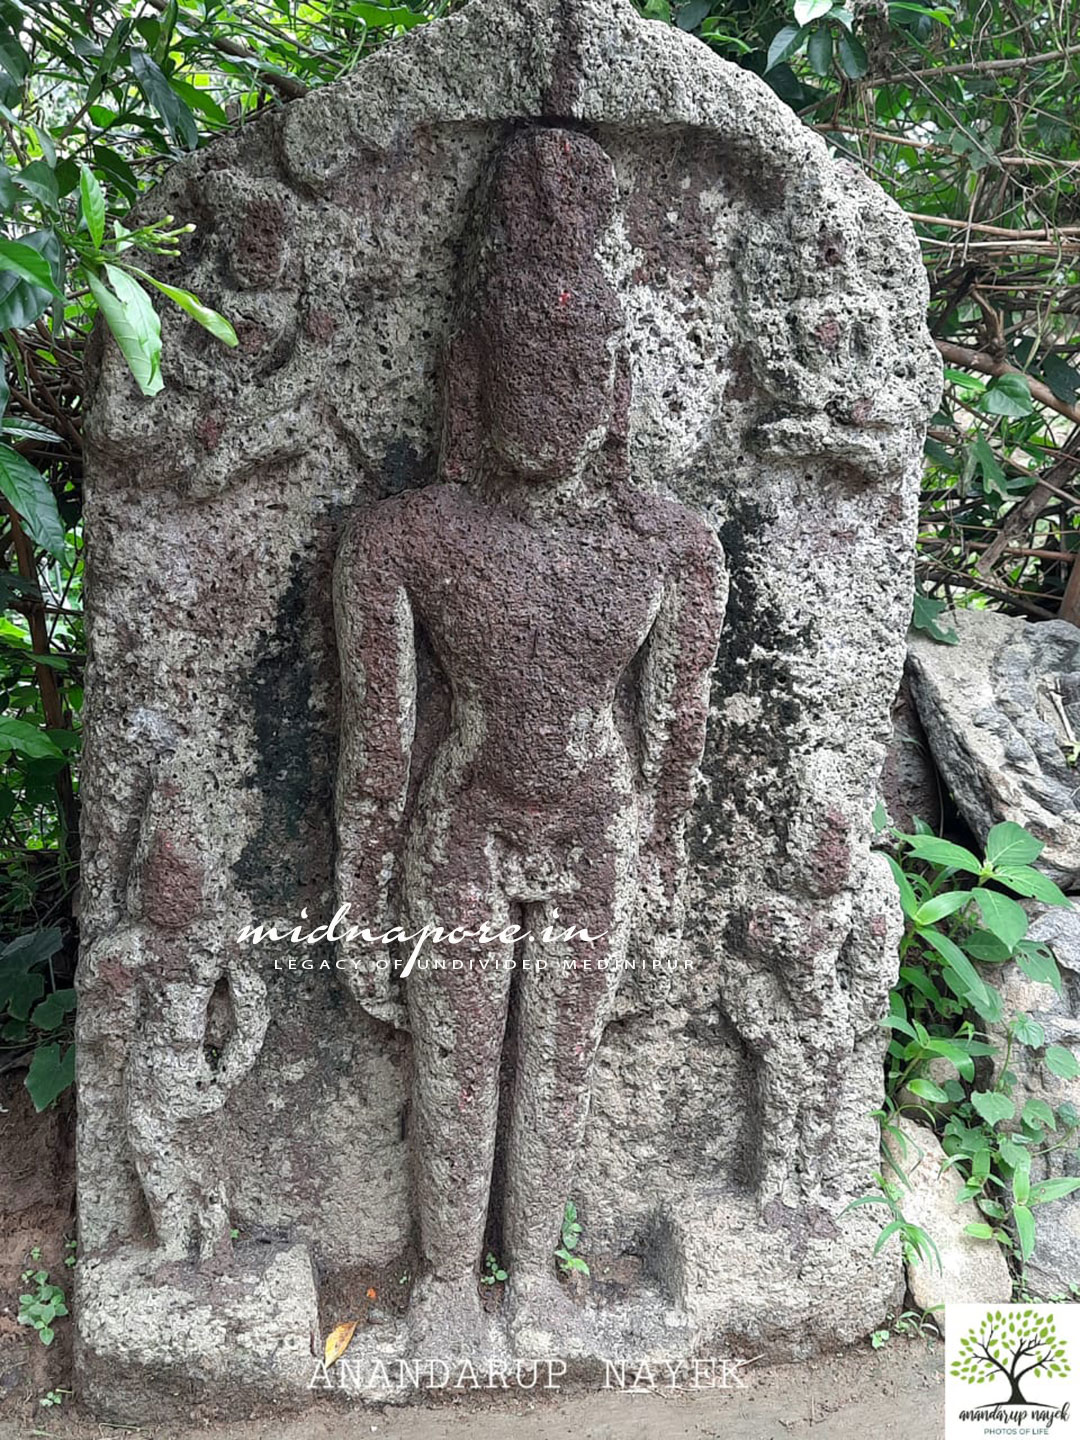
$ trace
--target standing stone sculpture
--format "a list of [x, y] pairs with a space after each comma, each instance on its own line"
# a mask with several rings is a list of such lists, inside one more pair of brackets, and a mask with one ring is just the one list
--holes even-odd
[[[171, 170], [153, 203], [197, 228], [187, 251], [160, 269], [231, 317], [241, 345], [227, 354], [177, 315], [163, 317], [170, 385], [143, 401], [110, 344], [102, 349], [87, 427], [90, 665], [84, 793], [85, 953], [131, 924], [126, 890], [162, 757], [182, 754], [183, 805], [221, 882], [232, 937], [255, 921], [298, 940], [252, 944], [243, 973], [261, 977], [269, 1023], [250, 1069], [218, 1111], [216, 1153], [184, 1122], [190, 1194], [223, 1192], [238, 1240], [224, 1259], [211, 1242], [163, 1257], [125, 1084], [147, 1035], [106, 990], [80, 1019], [78, 1369], [91, 1404], [116, 1418], [307, 1399], [320, 1323], [362, 1317], [346, 1358], [360, 1394], [375, 1399], [410, 1389], [371, 1370], [431, 1346], [497, 1364], [516, 1355], [571, 1356], [584, 1376], [608, 1361], [740, 1353], [792, 1356], [858, 1338], [879, 1322], [901, 1279], [870, 1208], [846, 1208], [873, 1181], [885, 1035], [878, 1023], [895, 970], [899, 915], [887, 870], [870, 851], [871, 817], [909, 614], [921, 429], [937, 398], [940, 366], [924, 329], [925, 284], [911, 227], [871, 182], [842, 163], [757, 79], [619, 0], [477, 0], [381, 49], [339, 84], [267, 116]], [[359, 925], [583, 927], [600, 940], [487, 948], [509, 965], [445, 973], [419, 962], [396, 991], [372, 946], [326, 938], [341, 902]], [[572, 1198], [591, 1275], [571, 1300], [553, 1265], [560, 1210]], [[507, 1293], [480, 1314], [471, 1281], [490, 1244], [508, 1267]], [[402, 1316], [363, 1299], [409, 1277]], [[599, 958], [634, 965], [617, 985]], [[469, 953], [445, 940], [420, 960]]]
[[[621, 307], [595, 255], [617, 198], [612, 163], [596, 142], [568, 130], [529, 130], [499, 153], [483, 197], [478, 276], [452, 347], [458, 352], [445, 410], [443, 468], [461, 479], [413, 490], [361, 513], [347, 531], [337, 565], [336, 612], [342, 665], [343, 727], [338, 785], [338, 900], [387, 930], [394, 856], [407, 930], [436, 926], [457, 940], [436, 944], [407, 980], [414, 1067], [413, 1103], [422, 1278], [414, 1302], [417, 1354], [439, 1354], [436, 1342], [475, 1348], [482, 1328], [478, 1289], [499, 1109], [501, 1059], [514, 967], [512, 952], [489, 961], [484, 932], [520, 928], [524, 940], [516, 1012], [516, 1064], [507, 1126], [502, 1227], [513, 1335], [526, 1354], [537, 1354], [562, 1299], [552, 1260], [584, 1130], [593, 1055], [610, 1018], [641, 891], [668, 913], [674, 941], [685, 862], [683, 828], [706, 735], [709, 673], [716, 651], [726, 588], [719, 545], [712, 530], [688, 509], [628, 484]], [[414, 624], [421, 627], [453, 693], [450, 723], [417, 788], [411, 828], [402, 827], [415, 727], [416, 675]], [[636, 659], [640, 662], [639, 734], [632, 755], [616, 721], [616, 691]], [[377, 1015], [386, 1014], [386, 966], [358, 970], [360, 999]], [[592, 939], [566, 940], [567, 927]]]

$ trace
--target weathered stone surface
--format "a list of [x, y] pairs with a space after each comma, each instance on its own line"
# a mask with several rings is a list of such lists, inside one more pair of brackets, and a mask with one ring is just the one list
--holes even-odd
[[942, 806], [941, 785], [925, 734], [912, 697], [910, 684], [905, 675], [892, 706], [892, 733], [881, 777], [881, 793], [890, 819], [903, 833], [912, 833], [915, 819], [922, 820], [936, 832], [940, 829]]
[[[1009, 1059], [1009, 1069], [1017, 1078], [1014, 1094], [1018, 1115], [1029, 1099], [1042, 1100], [1056, 1112], [1064, 1105], [1065, 1117], [1036, 1151], [1031, 1170], [1033, 1181], [1080, 1175], [1080, 1130], [1068, 1128], [1073, 1114], [1080, 1119], [1080, 1079], [1058, 1077], [1046, 1066], [1045, 1047], [1058, 1044], [1072, 1049], [1080, 1060], [1080, 908], [1044, 907], [1033, 902], [1028, 907], [1033, 915], [1028, 937], [1051, 946], [1063, 982], [1060, 995], [1048, 984], [1032, 981], [1011, 961], [992, 975], [1002, 994], [1005, 1018], [1023, 1012], [1042, 1027], [1045, 1044], [1039, 1050], [1015, 1045]], [[1068, 1295], [1070, 1286], [1080, 1285], [1080, 1190], [1036, 1208], [1036, 1247], [1026, 1266], [1025, 1280], [1033, 1292], [1046, 1297]], [[995, 1027], [1004, 1041], [1003, 1027]]]
[[903, 1144], [890, 1134], [885, 1142], [893, 1162], [906, 1176], [909, 1188], [903, 1188], [900, 1203], [905, 1219], [922, 1227], [936, 1244], [941, 1260], [940, 1270], [931, 1260], [907, 1265], [908, 1285], [914, 1305], [923, 1310], [946, 1303], [1000, 1303], [1011, 1299], [1012, 1281], [1004, 1253], [996, 1240], [980, 1240], [963, 1233], [965, 1225], [980, 1217], [972, 1204], [957, 1204], [963, 1182], [955, 1167], [944, 1170], [947, 1158], [934, 1132], [903, 1116], [895, 1123], [903, 1137]]
[[909, 671], [916, 704], [940, 772], [964, 818], [982, 840], [995, 823], [1007, 820], [1022, 824], [1047, 845], [1037, 864], [1066, 889], [1080, 880], [1080, 777], [1071, 760], [1080, 737], [1080, 630], [1064, 621], [1029, 622], [990, 611], [963, 610], [943, 618], [942, 624], [957, 631], [961, 643], [947, 646], [922, 635], [913, 636], [909, 648]]
[[[731, 578], [692, 813], [687, 768], [668, 799], [666, 863], [628, 873], [630, 804], [657, 803], [644, 736], [683, 735], [696, 760], [704, 717], [670, 703], [671, 656], [650, 676], [632, 663], [609, 703], [634, 783], [597, 853], [616, 868], [627, 959], [681, 961], [672, 973], [636, 969], [581, 1028], [539, 1026], [545, 1085], [576, 1067], [564, 1161], [518, 1241], [532, 1267], [567, 1174], [598, 1276], [636, 1256], [633, 1284], [595, 1287], [509, 1334], [510, 1298], [471, 1339], [488, 1359], [536, 1345], [575, 1359], [582, 1374], [604, 1356], [684, 1355], [718, 1346], [787, 1355], [865, 1334], [895, 1297], [896, 1266], [872, 1253], [879, 1222], [865, 1209], [844, 1213], [876, 1167], [884, 1035], [876, 1023], [897, 964], [898, 906], [882, 861], [870, 853], [870, 819], [909, 618], [921, 425], [936, 402], [940, 367], [924, 329], [925, 282], [911, 227], [874, 185], [828, 153], [761, 82], [675, 29], [640, 20], [622, 0], [480, 0], [378, 52], [343, 83], [267, 117], [170, 172], [154, 203], [199, 228], [182, 259], [161, 268], [235, 320], [242, 344], [226, 353], [180, 316], [164, 318], [171, 386], [143, 402], [112, 348], [104, 347], [89, 424], [90, 668], [84, 777], [87, 957], [122, 943], [176, 955], [185, 1027], [208, 975], [253, 997], [246, 1021], [232, 1002], [204, 1033], [244, 1055], [214, 1116], [214, 1163], [185, 1168], [208, 1144], [131, 1068], [142, 1034], [107, 990], [132, 967], [87, 964], [82, 985], [87, 1028], [79, 1058], [81, 1284], [105, 1306], [118, 1287], [93, 1290], [95, 1264], [180, 1264], [188, 1294], [247, 1261], [249, 1238], [306, 1247], [329, 1294], [360, 1296], [374, 1274], [417, 1275], [416, 1304], [436, 1272], [422, 1233], [459, 1178], [444, 1169], [435, 1198], [416, 1195], [409, 1164], [441, 1155], [440, 1108], [422, 1114], [410, 1084], [415, 1037], [437, 1012], [409, 995], [411, 1038], [396, 996], [353, 995], [340, 944], [276, 945], [235, 953], [230, 939], [249, 918], [307, 929], [331, 920], [348, 858], [394, 873], [399, 835], [380, 850], [341, 800], [355, 722], [394, 764], [413, 714], [348, 692], [353, 586], [363, 628], [376, 514], [397, 516], [381, 553], [432, 544], [426, 576], [477, 586], [462, 557], [477, 440], [498, 431], [520, 460], [547, 414], [541, 470], [595, 430], [632, 522], [574, 582], [593, 604], [622, 606], [633, 656], [640, 599], [683, 553], [656, 529], [717, 536]], [[603, 615], [589, 635], [553, 604], [574, 557], [584, 491], [570, 486], [564, 506], [477, 524], [502, 554], [504, 605], [487, 593], [504, 644], [515, 619], [536, 629], [533, 653], [437, 645], [442, 602], [420, 605], [410, 781], [419, 782], [452, 714], [478, 692], [497, 722], [491, 670], [526, 662], [554, 716], [557, 686], [604, 674]], [[584, 293], [610, 347], [610, 369], [569, 385], [493, 304], [471, 355], [465, 302], [491, 236], [474, 216], [518, 212], [482, 203], [505, 144], [530, 124], [598, 178], [558, 290], [542, 272], [530, 300], [537, 332]], [[205, 914], [235, 913], [235, 929], [197, 921], [184, 971], [176, 921], [163, 941], [129, 894], [162, 767], [180, 778], [176, 816], [199, 816]], [[140, 1162], [126, 1092], [144, 1097], [188, 1186], [182, 1222], [146, 1214], [155, 1179]], [[513, 782], [541, 793], [574, 757], [536, 744], [517, 761]], [[404, 1322], [359, 1331], [349, 1354], [410, 1355]], [[500, 1246], [513, 1196], [498, 1144], [485, 1243]], [[113, 1406], [133, 1414], [156, 1387], [150, 1346], [141, 1381], [135, 1351]], [[512, 358], [500, 398], [477, 409], [469, 377]], [[492, 853], [514, 807], [506, 793], [468, 854]], [[373, 651], [385, 671], [409, 671], [406, 625]], [[246, 1240], [230, 1261], [213, 1256], [222, 1203]], [[441, 796], [408, 793], [404, 810], [429, 837]], [[490, 1078], [499, 1037], [489, 1037], [467, 1061]], [[309, 1298], [295, 1286], [284, 1325], [299, 1334]], [[587, 854], [570, 845], [565, 875], [580, 887]], [[179, 1234], [186, 1261], [146, 1258]], [[714, 642], [699, 597], [686, 618]], [[472, 1247], [485, 1194], [469, 1191]], [[477, 614], [456, 613], [452, 639], [483, 619]], [[249, 972], [265, 986], [265, 1035]], [[340, 555], [337, 621], [330, 576]], [[550, 1157], [550, 1115], [536, 1132]]]

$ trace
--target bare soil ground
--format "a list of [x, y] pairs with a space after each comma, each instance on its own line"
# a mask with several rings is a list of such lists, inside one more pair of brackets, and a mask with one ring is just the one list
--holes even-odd
[[[563, 1390], [558, 1392], [445, 1398], [407, 1407], [366, 1407], [343, 1396], [322, 1399], [308, 1412], [227, 1424], [162, 1425], [148, 1414], [140, 1427], [126, 1430], [96, 1422], [79, 1412], [71, 1388], [71, 1320], [58, 1320], [54, 1344], [45, 1348], [31, 1329], [16, 1323], [24, 1269], [47, 1269], [51, 1279], [70, 1293], [71, 1271], [64, 1266], [65, 1242], [74, 1234], [71, 1104], [36, 1116], [17, 1072], [0, 1075], [0, 1440], [120, 1440], [126, 1433], [152, 1440], [472, 1440], [702, 1440], [724, 1436], [736, 1440], [882, 1440], [938, 1440], [943, 1433], [943, 1364], [940, 1344], [895, 1336], [878, 1352], [864, 1346], [838, 1355], [780, 1367], [751, 1367], [741, 1372], [744, 1388], [641, 1392]], [[64, 1390], [59, 1407], [41, 1406], [42, 1396]]]
[[943, 1380], [940, 1344], [894, 1337], [880, 1352], [862, 1348], [826, 1359], [746, 1373], [745, 1389], [641, 1393], [566, 1393], [530, 1399], [493, 1397], [476, 1402], [461, 1400], [398, 1408], [321, 1403], [307, 1413], [222, 1425], [164, 1426], [147, 1417], [144, 1427], [127, 1431], [95, 1423], [69, 1408], [42, 1410], [33, 1402], [20, 1406], [21, 1415], [0, 1421], [0, 1440], [53, 1437], [57, 1440], [118, 1440], [126, 1433], [152, 1440], [406, 1440], [678, 1440], [900, 1440], [938, 1440], [943, 1434]]

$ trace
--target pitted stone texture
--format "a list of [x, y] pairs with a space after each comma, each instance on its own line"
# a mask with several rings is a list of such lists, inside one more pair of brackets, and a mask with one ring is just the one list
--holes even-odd
[[[1012, 961], [996, 970], [991, 979], [1000, 988], [1006, 1018], [1023, 1011], [1044, 1029], [1044, 1045], [1035, 1050], [1014, 1044], [1008, 1066], [1017, 1079], [1014, 1095], [1018, 1115], [1029, 1098], [1041, 1100], [1056, 1112], [1064, 1106], [1064, 1115], [1043, 1146], [1036, 1147], [1031, 1172], [1033, 1181], [1080, 1176], [1080, 1129], [1070, 1130], [1069, 1120], [1080, 1121], [1080, 1079], [1056, 1076], [1046, 1064], [1046, 1046], [1059, 1045], [1069, 1048], [1080, 1061], [1080, 907], [1047, 907], [1029, 901], [1027, 907], [1032, 916], [1027, 938], [1048, 945], [1055, 956], [1062, 982], [1060, 995], [1050, 985], [1030, 980]], [[1036, 1245], [1025, 1269], [1025, 1280], [1030, 1289], [1044, 1298], [1066, 1296], [1080, 1278], [1080, 1191], [1036, 1207]], [[1004, 1044], [1003, 1026], [994, 1026], [996, 1040]]]
[[[101, 1419], [138, 1417], [140, 1423], [189, 1418], [194, 1406], [206, 1416], [263, 1411], [293, 1402], [311, 1379], [318, 1342], [318, 1309], [312, 1265], [304, 1247], [250, 1245], [237, 1247], [235, 1265], [197, 1270], [134, 1251], [87, 1260], [79, 1266], [74, 1300], [79, 1323], [76, 1353], [80, 1399]], [[155, 1376], [148, 1399], [147, 1370]]]
[[896, 1123], [903, 1141], [887, 1135], [885, 1144], [893, 1162], [907, 1177], [900, 1203], [905, 1219], [925, 1230], [936, 1245], [942, 1265], [924, 1258], [907, 1265], [908, 1285], [914, 1305], [922, 1311], [948, 1303], [1003, 1303], [1012, 1297], [1012, 1280], [1003, 1250], [995, 1240], [981, 1240], [964, 1233], [964, 1226], [980, 1217], [972, 1204], [957, 1204], [964, 1183], [954, 1167], [946, 1169], [947, 1158], [934, 1132], [902, 1116]]
[[905, 833], [912, 833], [917, 819], [929, 825], [935, 833], [940, 831], [942, 807], [942, 788], [922, 725], [919, 720], [909, 681], [905, 678], [897, 693], [892, 710], [893, 731], [882, 774], [881, 793], [891, 822]]
[[943, 618], [943, 624], [956, 630], [961, 643], [947, 646], [920, 634], [912, 637], [909, 650], [912, 689], [938, 768], [962, 815], [982, 841], [993, 824], [1008, 820], [1023, 825], [1046, 844], [1037, 865], [1067, 890], [1080, 881], [1080, 774], [1070, 759], [1080, 739], [1080, 630], [1064, 621], [1031, 622], [990, 611], [962, 610]]
[[[180, 260], [161, 263], [161, 277], [188, 286], [236, 322], [241, 346], [227, 352], [175, 311], [163, 315], [168, 387], [150, 402], [139, 397], [111, 343], [103, 345], [88, 429], [89, 670], [84, 802], [86, 944], [125, 924], [125, 892], [145, 802], [162, 757], [183, 748], [190, 804], [203, 800], [239, 911], [286, 928], [333, 915], [333, 801], [341, 707], [330, 572], [351, 510], [436, 481], [443, 409], [442, 362], [453, 327], [464, 231], [477, 186], [498, 149], [522, 123], [578, 122], [612, 160], [616, 194], [598, 262], [625, 315], [629, 482], [691, 512], [718, 533], [732, 581], [697, 795], [688, 830], [683, 970], [630, 976], [596, 1055], [588, 1124], [573, 1189], [594, 1259], [645, 1253], [658, 1218], [688, 1196], [687, 1228], [751, 1214], [738, 1255], [709, 1262], [695, 1323], [707, 1335], [771, 1296], [774, 1346], [799, 1348], [828, 1308], [822, 1336], [869, 1328], [892, 1300], [896, 1269], [858, 1228], [843, 1246], [822, 1234], [875, 1171], [884, 1035], [876, 1023], [895, 969], [899, 914], [890, 876], [869, 850], [870, 820], [909, 617], [921, 428], [937, 400], [941, 369], [924, 327], [925, 281], [911, 226], [871, 182], [841, 163], [758, 81], [675, 29], [639, 19], [625, 0], [479, 0], [377, 53], [341, 84], [264, 118], [170, 171], [148, 206], [199, 226]], [[334, 947], [260, 946], [250, 957], [265, 983], [270, 1021], [258, 1060], [221, 1110], [223, 1184], [240, 1229], [305, 1243], [324, 1275], [383, 1266], [408, 1250], [415, 1212], [407, 1169], [409, 1037], [365, 1015], [332, 970], [274, 970], [274, 957], [336, 961]], [[121, 1074], [128, 1042], [115, 1037], [80, 1060], [80, 1237], [85, 1258], [150, 1242], [124, 1134]], [[417, 725], [438, 714], [446, 683], [429, 654], [417, 663]], [[632, 929], [628, 952], [641, 963], [657, 953], [654, 927]], [[708, 1257], [705, 1239], [690, 1235], [687, 1254]], [[716, 1208], [688, 1203], [706, 1189]]]

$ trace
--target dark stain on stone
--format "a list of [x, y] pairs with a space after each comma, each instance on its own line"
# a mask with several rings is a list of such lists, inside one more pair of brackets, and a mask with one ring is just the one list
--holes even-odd
[[392, 441], [386, 447], [383, 458], [380, 494], [383, 498], [422, 487], [433, 479], [436, 466], [430, 457], [422, 456], [409, 441], [400, 438]]
[[[780, 850], [785, 850], [797, 788], [786, 780], [793, 767], [792, 752], [802, 729], [803, 717], [799, 700], [795, 698], [792, 668], [787, 658], [812, 644], [812, 623], [791, 629], [778, 609], [763, 593], [757, 579], [757, 547], [770, 523], [762, 508], [752, 501], [739, 503], [718, 533], [728, 562], [730, 586], [725, 622], [712, 681], [713, 715], [702, 768], [707, 781], [696, 802], [687, 837], [689, 854], [704, 869], [723, 867], [723, 846], [744, 824], [742, 816], [758, 813], [777, 836]], [[756, 707], [754, 720], [745, 726], [727, 722], [722, 715], [723, 701], [742, 692]], [[694, 934], [694, 919], [688, 919], [687, 934]]]
[[313, 810], [329, 817], [333, 807], [327, 733], [310, 703], [314, 679], [307, 609], [306, 570], [297, 570], [282, 598], [274, 629], [261, 638], [248, 683], [248, 702], [254, 714], [257, 766], [249, 785], [261, 793], [262, 811], [258, 828], [245, 847], [236, 866], [237, 878], [255, 906], [270, 907], [269, 913], [291, 913], [292, 898], [306, 892], [319, 859], [307, 837], [309, 815]]

